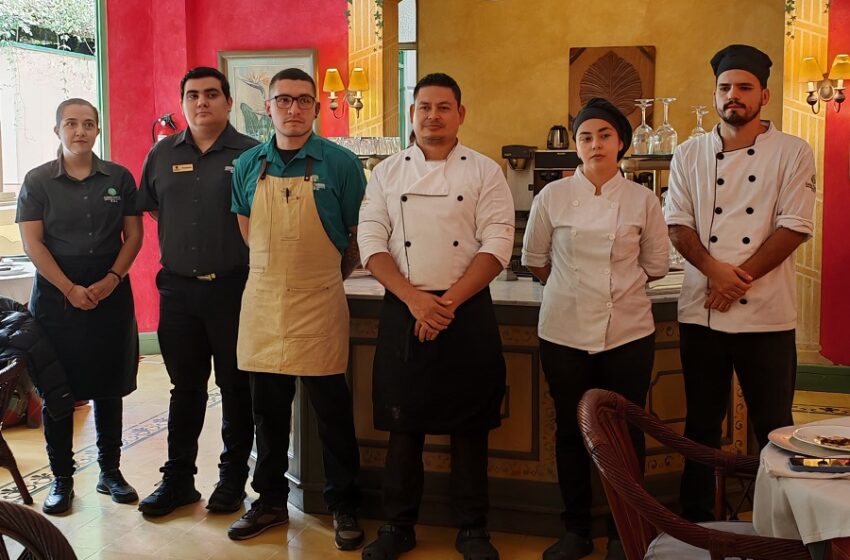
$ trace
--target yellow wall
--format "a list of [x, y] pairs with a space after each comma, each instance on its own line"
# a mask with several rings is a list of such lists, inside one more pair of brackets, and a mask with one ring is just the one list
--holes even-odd
[[[717, 50], [731, 43], [749, 43], [767, 52], [774, 62], [771, 79], [773, 101], [762, 114], [781, 125], [784, 33], [783, 2], [779, 0], [631, 0], [624, 2], [609, 0], [428, 0], [419, 2], [418, 21], [419, 75], [437, 71], [448, 72], [460, 83], [468, 116], [461, 130], [461, 141], [499, 161], [502, 145], [516, 143], [545, 146], [546, 135], [552, 124], [567, 124], [569, 53], [570, 47], [637, 45], [656, 46], [655, 96], [679, 97], [671, 108], [671, 122], [683, 141], [695, 124], [690, 105], [711, 105], [714, 81], [708, 61]], [[713, 113], [705, 120], [712, 125], [718, 120]]]
[[783, 130], [806, 140], [812, 147], [815, 153], [818, 182], [815, 212], [815, 235], [797, 251], [797, 294], [798, 312], [797, 337], [798, 359], [800, 363], [823, 363], [828, 361], [820, 355], [821, 260], [823, 203], [823, 150], [825, 135], [825, 106], [816, 116], [805, 102], [805, 85], [798, 82], [799, 65], [804, 56], [815, 56], [824, 67], [827, 63], [828, 14], [823, 11], [823, 0], [797, 0], [795, 14], [797, 18], [793, 28], [794, 39], [786, 39], [783, 111]]

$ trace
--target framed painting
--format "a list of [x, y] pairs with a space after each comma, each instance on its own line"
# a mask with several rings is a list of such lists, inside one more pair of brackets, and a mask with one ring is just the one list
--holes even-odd
[[[641, 111], [636, 107], [635, 99], [654, 97], [655, 62], [656, 55], [654, 46], [623, 46], [621, 47], [590, 47], [570, 49], [569, 84], [569, 120], [570, 128], [575, 116], [583, 105], [593, 97], [603, 97], [619, 108], [635, 128], [641, 123]], [[652, 127], [653, 115], [653, 106], [647, 110], [647, 123]]]
[[[315, 49], [288, 49], [282, 50], [239, 51], [220, 51], [218, 55], [219, 68], [229, 80], [233, 105], [230, 116], [230, 122], [238, 131], [254, 138], [261, 142], [268, 140], [275, 132], [271, 119], [265, 111], [265, 102], [267, 98], [270, 79], [279, 71], [288, 68], [300, 68], [318, 82]], [[317, 121], [313, 129], [318, 130]]]

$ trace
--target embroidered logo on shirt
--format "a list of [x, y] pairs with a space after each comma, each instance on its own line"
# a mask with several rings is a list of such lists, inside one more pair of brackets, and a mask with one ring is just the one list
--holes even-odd
[[114, 187], [109, 187], [107, 190], [107, 194], [103, 198], [104, 201], [112, 203], [117, 203], [121, 201], [121, 197], [118, 192]]
[[323, 183], [314, 183], [313, 188], [315, 190], [322, 190], [326, 189], [326, 185]]
[[232, 174], [234, 171], [234, 166], [230, 165], [224, 167], [225, 172], [228, 172]]
[[812, 175], [811, 179], [810, 181], [806, 183], [805, 187], [813, 191], [814, 192], [816, 192], [816, 175]]

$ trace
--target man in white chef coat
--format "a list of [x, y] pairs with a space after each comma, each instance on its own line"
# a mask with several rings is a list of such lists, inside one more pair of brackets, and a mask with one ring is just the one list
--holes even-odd
[[[792, 423], [791, 407], [796, 377], [795, 323], [796, 313], [794, 252], [812, 234], [816, 179], [812, 150], [804, 140], [778, 131], [771, 122], [760, 120], [760, 110], [771, 99], [767, 84], [772, 60], [753, 46], [731, 45], [718, 52], [710, 62], [716, 78], [715, 105], [721, 122], [708, 134], [686, 142], [677, 150], [672, 159], [666, 215], [672, 242], [687, 261], [678, 312], [687, 409], [685, 437], [719, 449], [721, 441], [721, 424], [727, 413], [733, 367], [738, 377], [759, 445], [765, 446], [769, 431]], [[680, 497], [683, 515], [696, 522], [712, 518], [714, 480], [711, 469], [687, 462], [683, 476]]]
[[487, 458], [488, 431], [500, 425], [500, 410], [505, 388], [505, 369], [500, 337], [488, 285], [509, 262], [514, 242], [514, 209], [510, 190], [498, 163], [458, 143], [457, 132], [465, 117], [459, 85], [446, 74], [429, 74], [417, 83], [410, 112], [415, 134], [415, 144], [378, 165], [373, 172], [361, 207], [358, 237], [362, 262], [386, 288], [373, 371], [374, 427], [390, 432], [383, 484], [385, 512], [389, 522], [378, 530], [378, 538], [363, 550], [364, 560], [391, 560], [415, 547], [414, 526], [418, 518], [424, 479], [422, 456], [425, 434], [451, 434], [451, 487], [453, 514], [460, 529], [455, 546], [465, 559], [498, 560], [486, 529], [488, 507]]

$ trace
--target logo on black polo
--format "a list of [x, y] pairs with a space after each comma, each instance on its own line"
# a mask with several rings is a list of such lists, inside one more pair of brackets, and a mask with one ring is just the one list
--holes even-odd
[[107, 193], [103, 198], [104, 201], [112, 203], [119, 203], [121, 200], [121, 196], [118, 192], [114, 187], [110, 187], [107, 189]]

